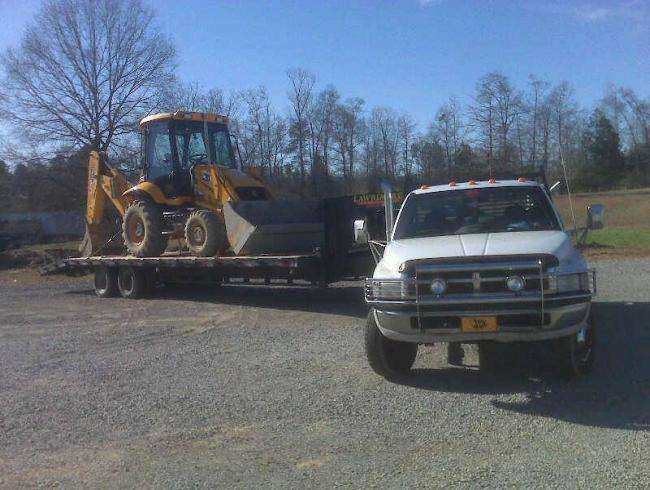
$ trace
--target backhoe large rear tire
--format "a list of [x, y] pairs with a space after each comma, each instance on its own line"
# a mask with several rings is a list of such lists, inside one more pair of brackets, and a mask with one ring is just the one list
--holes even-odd
[[162, 228], [160, 212], [154, 204], [146, 201], [136, 201], [127, 208], [122, 225], [124, 242], [129, 253], [137, 257], [156, 257], [161, 255], [166, 249], [166, 238], [162, 233]]
[[213, 256], [227, 247], [227, 242], [225, 226], [222, 220], [215, 214], [207, 210], [196, 210], [190, 214], [185, 227], [185, 237], [190, 253], [196, 256], [205, 257]]

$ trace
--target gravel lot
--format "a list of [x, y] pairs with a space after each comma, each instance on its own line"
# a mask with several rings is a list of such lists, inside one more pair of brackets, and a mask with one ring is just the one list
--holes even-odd
[[92, 294], [90, 278], [43, 278], [12, 272], [0, 272], [0, 487], [49, 485], [123, 487], [328, 487], [547, 486], [566, 487], [646, 486], [650, 485], [650, 259], [629, 259], [595, 263], [600, 279], [596, 311], [600, 343], [596, 370], [590, 378], [567, 384], [553, 378], [536, 349], [519, 352], [509, 368], [492, 377], [477, 370], [476, 352], [468, 348], [465, 369], [447, 366], [443, 346], [421, 349], [413, 378], [406, 384], [390, 384], [372, 373], [364, 358], [362, 336], [366, 313], [358, 284], [341, 284], [326, 291], [256, 287], [166, 291], [146, 300], [98, 299]]

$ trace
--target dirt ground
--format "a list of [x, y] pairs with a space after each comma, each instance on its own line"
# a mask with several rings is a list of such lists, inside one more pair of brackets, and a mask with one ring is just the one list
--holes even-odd
[[145, 300], [99, 299], [92, 292], [90, 278], [42, 277], [31, 271], [0, 271], [0, 487], [241, 487], [468, 487], [541, 486], [576, 487], [647, 486], [650, 482], [650, 322], [650, 266], [647, 259], [597, 261], [600, 291], [595, 307], [600, 344], [595, 372], [588, 378], [567, 384], [556, 379], [539, 349], [518, 349], [506, 369], [492, 376], [479, 371], [474, 348], [467, 348], [465, 368], [447, 366], [444, 346], [421, 348], [413, 376], [403, 384], [388, 383], [370, 371], [363, 352], [363, 330], [367, 312], [358, 283], [341, 283], [327, 290], [255, 287], [165, 290]]

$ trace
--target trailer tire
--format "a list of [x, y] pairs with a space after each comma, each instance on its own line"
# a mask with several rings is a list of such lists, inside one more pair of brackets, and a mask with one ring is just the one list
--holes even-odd
[[413, 343], [395, 341], [384, 336], [379, 329], [375, 320], [374, 311], [371, 310], [368, 316], [365, 332], [365, 349], [368, 362], [373, 371], [383, 377], [389, 380], [398, 380], [407, 375], [414, 363], [417, 355], [418, 345]]
[[570, 380], [584, 376], [590, 373], [593, 367], [595, 359], [596, 338], [596, 332], [592, 313], [590, 313], [587, 324], [584, 329], [572, 335], [559, 338], [554, 341], [554, 346], [557, 359], [557, 364], [556, 368], [559, 376], [566, 380]]
[[128, 266], [123, 266], [118, 269], [117, 278], [117, 283], [120, 295], [125, 298], [130, 299], [136, 299], [141, 297], [147, 292], [147, 279], [144, 270]]
[[95, 268], [94, 273], [94, 283], [95, 293], [98, 297], [105, 298], [116, 297], [119, 293], [118, 288], [117, 273], [117, 269], [103, 266]]
[[166, 238], [162, 232], [162, 226], [160, 212], [155, 204], [147, 201], [134, 201], [127, 209], [124, 216], [122, 227], [124, 243], [129, 253], [137, 257], [156, 257], [161, 255], [165, 251], [167, 244]]
[[215, 256], [220, 251], [226, 248], [227, 244], [225, 225], [221, 219], [213, 212], [206, 210], [196, 210], [191, 213], [186, 222], [185, 229], [185, 237], [190, 253], [196, 256], [203, 257]]

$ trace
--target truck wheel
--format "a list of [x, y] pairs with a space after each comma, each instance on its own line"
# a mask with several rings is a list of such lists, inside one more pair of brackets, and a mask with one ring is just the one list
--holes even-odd
[[560, 338], [555, 340], [555, 350], [558, 360], [557, 369], [560, 376], [568, 380], [583, 376], [591, 372], [595, 358], [596, 336], [595, 327], [592, 314], [590, 314], [588, 321], [584, 328], [570, 336]]
[[125, 213], [122, 225], [124, 242], [129, 253], [137, 257], [154, 257], [159, 256], [166, 250], [166, 241], [165, 237], [162, 233], [162, 226], [159, 211], [154, 204], [144, 201], [136, 201], [128, 207]]
[[221, 219], [215, 214], [207, 210], [198, 210], [191, 213], [186, 223], [185, 230], [185, 237], [189, 251], [194, 255], [204, 257], [214, 256], [221, 250], [227, 246], [225, 225]]
[[118, 295], [117, 270], [113, 268], [103, 267], [97, 267], [94, 271], [94, 281], [95, 293], [98, 297], [105, 298], [114, 297]]
[[146, 275], [144, 271], [140, 269], [127, 266], [119, 268], [117, 276], [117, 283], [120, 295], [125, 298], [132, 299], [136, 299], [142, 297], [146, 291], [147, 287]]
[[401, 342], [389, 339], [382, 334], [376, 324], [373, 311], [371, 311], [368, 317], [365, 333], [365, 345], [366, 355], [369, 363], [374, 372], [387, 379], [391, 380], [398, 379], [406, 375], [413, 365], [417, 356], [418, 345], [414, 343]]

